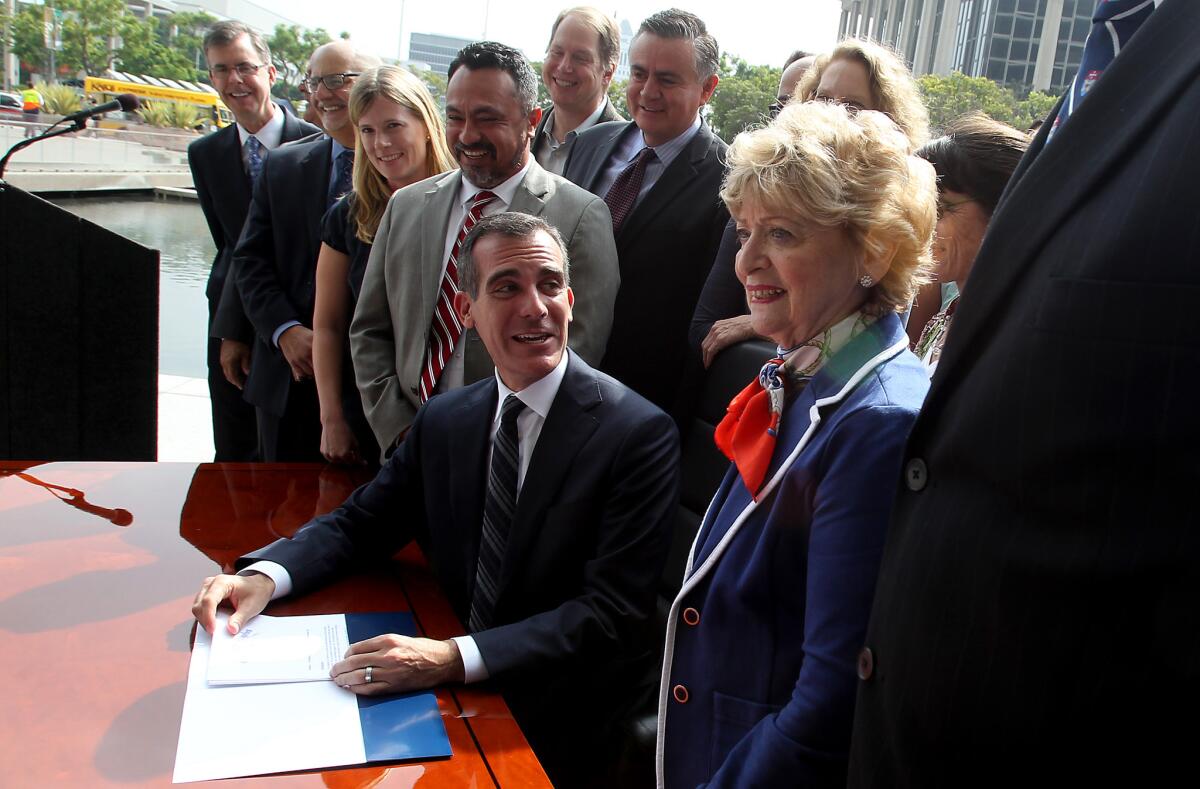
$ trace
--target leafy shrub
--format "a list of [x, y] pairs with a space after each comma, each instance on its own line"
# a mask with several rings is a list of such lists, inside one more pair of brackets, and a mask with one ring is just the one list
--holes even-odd
[[71, 86], [54, 84], [55, 85], [42, 85], [38, 89], [44, 99], [44, 108], [47, 113], [58, 115], [68, 115], [81, 110], [81, 102], [79, 94]]

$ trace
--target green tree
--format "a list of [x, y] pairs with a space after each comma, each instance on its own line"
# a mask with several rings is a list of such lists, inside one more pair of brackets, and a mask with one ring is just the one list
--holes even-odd
[[195, 81], [200, 75], [190, 59], [185, 54], [162, 43], [157, 33], [157, 20], [151, 18], [143, 20], [128, 14], [123, 20], [121, 31], [122, 45], [116, 53], [116, 59], [121, 71], [136, 74], [143, 74], [166, 78]]
[[43, 19], [43, 7], [30, 4], [19, 4], [9, 26], [10, 46], [18, 59], [32, 69], [42, 70], [47, 62], [47, 51], [45, 47]]
[[609, 99], [613, 106], [621, 115], [627, 119], [631, 119], [632, 117], [628, 107], [626, 92], [628, 81], [614, 79], [610, 84], [607, 91]]
[[308, 61], [316, 48], [333, 40], [324, 28], [310, 29], [280, 24], [276, 26], [273, 34], [267, 41], [277, 73], [278, 78], [272, 90], [276, 96], [294, 99], [300, 99], [299, 83], [304, 76]]
[[444, 110], [447, 84], [447, 78], [443, 75], [430, 69], [425, 69], [412, 72], [423, 82], [433, 98], [435, 103], [440, 109]]
[[89, 75], [100, 75], [109, 69], [115, 55], [114, 46], [128, 15], [125, 0], [54, 0], [55, 7], [65, 12], [62, 27], [63, 50], [57, 59], [58, 66], [72, 71], [83, 70]]
[[546, 86], [541, 78], [543, 66], [543, 62], [539, 61], [535, 61], [530, 64], [535, 74], [538, 75], [537, 84], [537, 105], [545, 110], [550, 110], [552, 103], [552, 99]]
[[1018, 103], [1016, 112], [1012, 125], [1019, 129], [1028, 129], [1034, 121], [1043, 120], [1047, 117], [1057, 102], [1059, 97], [1054, 95], [1038, 91], [1031, 91], [1025, 98]]
[[720, 137], [728, 142], [750, 126], [765, 121], [770, 105], [776, 98], [781, 69], [763, 65], [750, 65], [742, 58], [723, 55], [719, 73], [720, 80], [717, 89], [709, 103], [709, 121], [713, 129]]
[[207, 74], [207, 64], [203, 49], [203, 38], [209, 27], [218, 20], [206, 12], [196, 11], [194, 12], [179, 12], [168, 16], [158, 28], [159, 42], [179, 53], [192, 64], [198, 75]]

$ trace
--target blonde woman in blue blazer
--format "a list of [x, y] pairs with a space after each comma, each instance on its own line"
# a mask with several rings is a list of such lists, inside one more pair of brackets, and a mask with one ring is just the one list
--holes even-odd
[[738, 136], [729, 152], [730, 168], [721, 194], [736, 221], [741, 246], [735, 268], [746, 292], [755, 331], [777, 342], [780, 353], [733, 402], [717, 433], [718, 444], [733, 461], [696, 537], [680, 593], [671, 608], [660, 694], [657, 765], [659, 786], [841, 787], [845, 785], [858, 656], [861, 650], [905, 441], [928, 386], [899, 319], [929, 267], [936, 198], [933, 168], [908, 154], [909, 142], [886, 116], [818, 102], [789, 106], [770, 126]]

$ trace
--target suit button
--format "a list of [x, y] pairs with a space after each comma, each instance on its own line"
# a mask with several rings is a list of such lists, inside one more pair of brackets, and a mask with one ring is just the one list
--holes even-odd
[[915, 492], [923, 490], [928, 482], [928, 471], [925, 462], [919, 458], [912, 458], [907, 463], [904, 471], [905, 483], [908, 489]]
[[868, 680], [872, 677], [874, 669], [874, 661], [872, 649], [865, 647], [858, 653], [857, 664], [857, 675], [859, 679], [864, 681]]
[[674, 698], [678, 703], [683, 704], [687, 703], [689, 696], [687, 688], [680, 684], [674, 686], [672, 691]]
[[697, 609], [689, 607], [683, 611], [682, 616], [684, 622], [688, 625], [693, 627], [699, 624], [700, 620], [700, 615]]

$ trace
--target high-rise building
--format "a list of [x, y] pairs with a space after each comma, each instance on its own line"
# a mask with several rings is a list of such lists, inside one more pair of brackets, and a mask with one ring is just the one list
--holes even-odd
[[1078, 69], [1096, 0], [843, 0], [839, 37], [865, 36], [890, 45], [903, 54], [916, 74], [948, 74], [957, 70], [970, 76], [982, 76], [1004, 84], [1053, 92], [1063, 92]]
[[614, 75], [614, 81], [627, 81], [630, 75], [629, 54], [629, 46], [634, 36], [634, 30], [628, 20], [622, 19], [619, 24], [620, 38], [620, 57]]
[[445, 76], [448, 74], [449, 65], [460, 49], [470, 44], [475, 43], [476, 39], [465, 39], [433, 34], [414, 33], [410, 34], [410, 39], [408, 61], [428, 64], [430, 70]]

